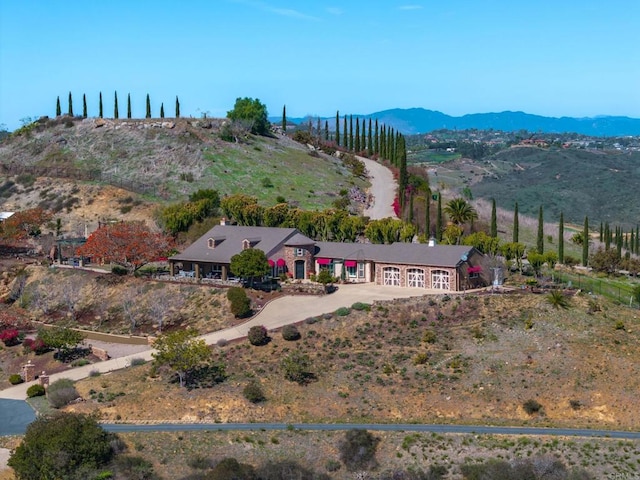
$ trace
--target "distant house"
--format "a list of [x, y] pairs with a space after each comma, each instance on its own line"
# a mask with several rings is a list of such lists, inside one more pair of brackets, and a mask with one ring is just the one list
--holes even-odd
[[266, 253], [273, 278], [283, 273], [294, 279], [307, 279], [312, 275], [326, 268], [333, 275], [347, 282], [453, 291], [458, 291], [487, 284], [487, 278], [482, 265], [483, 255], [472, 247], [428, 244], [396, 243], [390, 245], [332, 242], [316, 242], [293, 228], [252, 227], [221, 224], [213, 228], [181, 253], [169, 258], [171, 274], [200, 278], [228, 280], [231, 276], [229, 268], [232, 256], [248, 248], [258, 248]]
[[0, 222], [7, 220], [9, 218], [14, 215], [15, 212], [0, 212]]

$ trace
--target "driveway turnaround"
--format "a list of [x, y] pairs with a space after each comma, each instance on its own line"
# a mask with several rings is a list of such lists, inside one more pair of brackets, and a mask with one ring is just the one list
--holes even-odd
[[[310, 317], [332, 312], [341, 307], [348, 307], [357, 302], [370, 303], [377, 300], [387, 300], [406, 297], [419, 296], [436, 292], [423, 289], [380, 286], [368, 284], [340, 285], [337, 291], [331, 294], [322, 296], [289, 296], [279, 298], [269, 303], [255, 316], [243, 324], [201, 336], [209, 346], [215, 344], [221, 339], [229, 341], [246, 337], [250, 328], [255, 325], [263, 325], [269, 330], [280, 328], [285, 325], [300, 322]], [[92, 371], [105, 373], [129, 367], [133, 358], [140, 358], [147, 361], [152, 360], [153, 349], [148, 350], [97, 363], [71, 369], [50, 376], [50, 382], [63, 378], [78, 380], [88, 377]], [[0, 391], [0, 399], [23, 400], [27, 398], [26, 392], [29, 386], [38, 381], [20, 384]]]
[[18, 435], [24, 433], [27, 425], [35, 420], [35, 412], [27, 402], [23, 400], [16, 400], [0, 399], [0, 436], [11, 435]]

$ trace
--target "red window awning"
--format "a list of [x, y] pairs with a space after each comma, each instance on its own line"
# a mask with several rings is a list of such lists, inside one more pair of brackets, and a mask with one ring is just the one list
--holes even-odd
[[269, 259], [268, 262], [269, 266], [271, 267], [275, 266], [275, 262], [273, 260]]
[[279, 258], [276, 263], [278, 267], [282, 267], [286, 265], [286, 261], [284, 259], [280, 258]]
[[482, 267], [480, 266], [476, 266], [472, 267], [468, 267], [467, 272], [470, 273], [478, 273], [482, 271]]
[[316, 260], [319, 265], [327, 265], [331, 263], [331, 259], [327, 258], [317, 258]]
[[345, 260], [344, 264], [346, 268], [347, 267], [356, 267], [357, 263], [357, 261], [355, 260]]

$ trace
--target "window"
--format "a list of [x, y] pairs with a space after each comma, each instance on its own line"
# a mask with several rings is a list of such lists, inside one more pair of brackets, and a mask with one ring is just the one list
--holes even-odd
[[407, 286], [415, 288], [425, 288], [425, 275], [423, 269], [407, 269]]
[[215, 240], [213, 238], [209, 238], [207, 242], [207, 245], [209, 249], [214, 249], [215, 247]]
[[365, 264], [364, 262], [360, 262], [357, 264], [358, 272], [358, 278], [364, 278], [365, 276]]
[[211, 264], [211, 272], [206, 276], [209, 278], [217, 279], [221, 279], [222, 277], [222, 265], [217, 264], [213, 264], [212, 266]]
[[242, 249], [245, 250], [251, 248], [250, 240], [246, 239], [242, 241]]
[[306, 250], [302, 248], [295, 248], [295, 256], [298, 257], [304, 257], [306, 252]]
[[383, 285], [388, 286], [400, 286], [400, 269], [396, 267], [384, 267], [383, 270]]
[[344, 268], [346, 268], [347, 276], [350, 278], [356, 278], [357, 274], [357, 266], [348, 266]]
[[440, 270], [434, 270], [431, 274], [431, 280], [432, 288], [435, 289], [446, 290], [450, 290], [450, 275], [448, 271]]

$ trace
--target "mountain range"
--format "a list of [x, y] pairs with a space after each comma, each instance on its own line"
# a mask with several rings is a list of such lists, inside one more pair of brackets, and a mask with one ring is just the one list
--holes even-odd
[[[420, 108], [391, 109], [364, 115], [353, 115], [358, 118], [374, 119], [406, 135], [426, 133], [439, 129], [460, 130], [470, 129], [512, 131], [525, 130], [531, 132], [558, 133], [576, 133], [592, 136], [633, 136], [640, 135], [640, 119], [621, 116], [604, 116], [577, 118], [569, 117], [548, 117], [519, 112], [507, 111], [496, 113], [485, 113], [469, 114], [457, 117], [448, 115], [441, 112]], [[321, 122], [328, 121], [330, 129], [335, 129], [335, 118], [321, 118]], [[287, 120], [294, 123], [301, 123], [308, 121], [310, 117], [303, 118], [288, 118]], [[281, 117], [271, 117], [270, 120], [275, 123], [281, 121]], [[313, 117], [314, 123], [317, 117]]]

